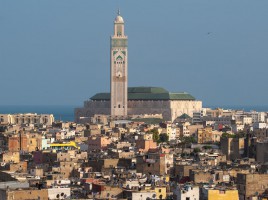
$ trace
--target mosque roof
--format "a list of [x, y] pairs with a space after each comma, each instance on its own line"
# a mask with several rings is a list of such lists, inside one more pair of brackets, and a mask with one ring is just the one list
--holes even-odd
[[121, 15], [120, 16], [120, 11], [119, 9], [116, 17], [115, 20], [116, 23], [124, 23], [124, 21]]
[[191, 117], [185, 113], [183, 114], [177, 118], [181, 119], [191, 119]]
[[118, 23], [124, 23], [124, 21], [122, 17], [123, 16], [118, 15], [117, 17], [116, 15], [115, 22]]
[[[171, 93], [164, 89], [165, 88], [157, 87], [129, 87], [128, 90], [128, 100], [195, 100], [195, 98], [191, 95], [185, 92], [175, 93]], [[110, 93], [98, 93], [96, 94], [89, 99], [93, 100], [110, 100]]]

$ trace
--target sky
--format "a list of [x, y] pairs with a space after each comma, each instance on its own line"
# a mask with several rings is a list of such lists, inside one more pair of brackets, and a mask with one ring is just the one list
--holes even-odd
[[0, 0], [0, 105], [81, 105], [97, 92], [109, 92], [110, 88], [110, 37], [113, 33], [113, 22], [119, 7], [125, 22], [125, 32], [129, 39], [128, 58], [129, 86], [151, 86], [162, 87], [172, 92], [188, 92], [198, 99], [203, 101], [203, 105], [268, 105], [267, 79], [268, 71], [268, 0], [262, 0], [167, 0], [137, 0], [133, 1], [115, 0], [38, 0]]

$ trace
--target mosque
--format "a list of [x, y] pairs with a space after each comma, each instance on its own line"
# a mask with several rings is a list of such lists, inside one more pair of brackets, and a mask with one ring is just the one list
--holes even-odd
[[75, 109], [75, 121], [78, 122], [86, 121], [83, 119], [89, 119], [95, 115], [108, 115], [114, 118], [127, 118], [132, 115], [161, 114], [165, 120], [173, 122], [176, 118], [184, 114], [186, 114], [192, 117], [194, 111], [200, 111], [202, 108], [202, 101], [198, 101], [191, 95], [187, 93], [172, 93], [160, 87], [128, 87], [128, 38], [125, 34], [124, 29], [124, 21], [119, 11], [114, 21], [114, 34], [111, 38], [110, 49], [110, 93], [97, 93], [88, 100], [84, 101], [84, 107]]

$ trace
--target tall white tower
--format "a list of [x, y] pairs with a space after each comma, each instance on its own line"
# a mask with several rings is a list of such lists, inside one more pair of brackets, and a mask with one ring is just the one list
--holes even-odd
[[127, 85], [128, 79], [128, 53], [127, 49], [128, 43], [128, 39], [126, 35], [125, 37], [124, 30], [124, 20], [120, 15], [120, 11], [118, 11], [118, 14], [115, 19], [114, 24], [114, 34], [111, 38], [111, 42], [110, 46], [111, 46], [110, 58], [111, 72], [110, 71], [111, 77], [110, 89], [111, 91], [111, 116], [127, 116], [127, 93], [128, 83]]

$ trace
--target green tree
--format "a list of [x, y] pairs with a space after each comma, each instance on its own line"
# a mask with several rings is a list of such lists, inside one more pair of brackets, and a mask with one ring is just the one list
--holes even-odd
[[208, 145], [203, 146], [203, 149], [208, 150], [208, 149], [212, 149], [212, 146]]
[[193, 152], [196, 153], [201, 152], [201, 149], [199, 148], [194, 148]]
[[146, 132], [149, 134], [153, 134], [153, 140], [154, 142], [158, 142], [159, 140], [159, 133], [157, 129], [155, 128]]
[[184, 148], [185, 150], [186, 146], [192, 143], [194, 143], [197, 141], [193, 138], [195, 137], [189, 136], [190, 137], [186, 136], [181, 136], [183, 137], [180, 137], [179, 141], [180, 139], [180, 141], [178, 145], [180, 146], [182, 150], [182, 155], [184, 152]]
[[168, 142], [169, 140], [169, 136], [165, 133], [161, 134], [160, 133], [158, 143]]

